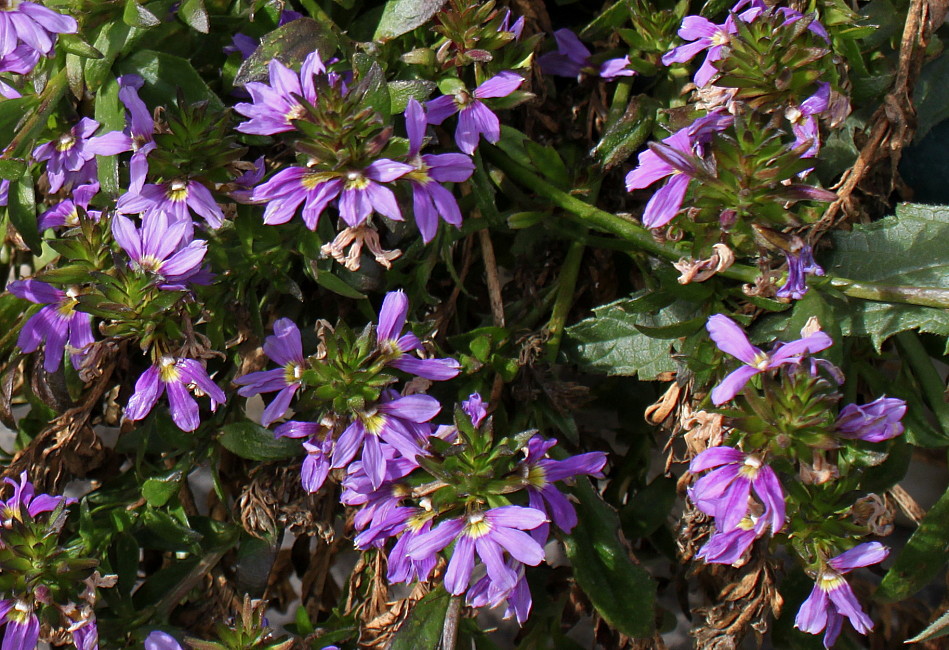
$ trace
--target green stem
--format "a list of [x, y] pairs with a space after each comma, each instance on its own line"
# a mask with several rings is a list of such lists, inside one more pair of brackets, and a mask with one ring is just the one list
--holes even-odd
[[[554, 187], [532, 172], [513, 160], [496, 147], [484, 143], [480, 149], [484, 157], [506, 174], [509, 178], [578, 218], [589, 227], [612, 234], [635, 245], [639, 250], [672, 261], [689, 256], [686, 251], [675, 245], [656, 241], [649, 230], [620, 216], [604, 211]], [[879, 302], [908, 304], [945, 309], [949, 307], [949, 289], [930, 287], [896, 286], [854, 281], [846, 278], [829, 277], [823, 282], [823, 286], [830, 286], [850, 297]], [[742, 282], [753, 284], [758, 276], [757, 267], [736, 264], [718, 274]]]
[[37, 107], [19, 130], [5, 149], [2, 158], [17, 158], [23, 154], [23, 149], [29, 146], [36, 134], [45, 124], [48, 117], [68, 88], [68, 82], [66, 68], [64, 67], [55, 74], [49, 81], [40, 96], [40, 100]]
[[944, 432], [949, 432], [949, 406], [945, 399], [945, 383], [935, 367], [933, 366], [931, 357], [925, 349], [916, 333], [911, 331], [906, 331], [896, 334], [897, 343], [903, 352], [903, 357], [908, 362], [913, 374], [916, 378], [929, 405], [937, 417]]
[[562, 266], [562, 270], [558, 280], [558, 286], [555, 301], [550, 320], [547, 327], [549, 334], [546, 352], [547, 360], [552, 363], [556, 361], [563, 334], [565, 322], [573, 303], [576, 284], [585, 248], [585, 244], [580, 240], [572, 242]]

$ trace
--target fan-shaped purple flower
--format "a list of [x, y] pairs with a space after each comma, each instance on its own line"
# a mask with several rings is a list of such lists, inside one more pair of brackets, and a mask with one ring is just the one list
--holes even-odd
[[497, 143], [500, 138], [500, 123], [498, 117], [481, 101], [482, 99], [506, 97], [516, 90], [524, 79], [511, 71], [504, 71], [482, 83], [473, 92], [463, 89], [452, 95], [445, 95], [430, 101], [426, 104], [428, 124], [438, 125], [454, 113], [459, 113], [458, 123], [455, 133], [455, 140], [460, 150], [472, 156], [482, 134], [489, 143]]
[[[234, 380], [235, 384], [243, 387], [238, 390], [240, 396], [248, 397], [262, 393], [279, 391], [277, 395], [265, 409], [260, 420], [265, 427], [285, 414], [294, 395], [301, 385], [301, 376], [307, 365], [303, 352], [300, 331], [294, 322], [287, 318], [280, 318], [274, 324], [274, 335], [266, 337], [263, 348], [268, 357], [282, 367], [277, 369], [250, 373]], [[289, 435], [285, 432], [281, 435]]]
[[200, 424], [198, 404], [189, 392], [193, 391], [199, 395], [206, 395], [210, 398], [212, 411], [227, 400], [225, 394], [209, 377], [204, 367], [196, 360], [166, 356], [145, 371], [136, 382], [135, 390], [125, 409], [125, 418], [131, 421], [141, 420], [148, 415], [161, 395], [167, 392], [172, 419], [178, 427], [184, 431], [194, 431]]
[[33, 352], [45, 341], [44, 369], [48, 372], [55, 372], [59, 369], [68, 340], [71, 351], [71, 360], [74, 367], [78, 368], [84, 356], [83, 350], [94, 341], [91, 324], [91, 316], [87, 313], [76, 311], [78, 293], [72, 289], [65, 292], [46, 283], [32, 279], [11, 282], [6, 288], [13, 294], [19, 297], [45, 306], [30, 318], [21, 330], [17, 344], [26, 353]]

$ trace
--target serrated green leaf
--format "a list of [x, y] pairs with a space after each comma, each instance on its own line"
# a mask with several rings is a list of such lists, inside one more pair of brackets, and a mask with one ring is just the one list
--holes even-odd
[[622, 299], [594, 309], [594, 316], [566, 329], [564, 343], [564, 351], [569, 360], [588, 370], [605, 372], [610, 375], [632, 376], [637, 374], [641, 380], [654, 380], [660, 373], [675, 370], [676, 366], [670, 355], [671, 341], [652, 337], [647, 333], [651, 328], [658, 333], [673, 331], [685, 322], [687, 331], [700, 324], [695, 315], [696, 309], [693, 303], [679, 301], [656, 309], [655, 294], [644, 290]]
[[[899, 204], [895, 215], [867, 225], [856, 226], [852, 232], [837, 232], [833, 235], [834, 251], [826, 261], [825, 268], [830, 274], [858, 281], [885, 285], [931, 287], [949, 289], [949, 258], [946, 254], [945, 242], [949, 240], [949, 207], [906, 204]], [[855, 336], [868, 336], [878, 352], [886, 339], [899, 332], [912, 329], [949, 337], [949, 311], [930, 307], [852, 299], [848, 305], [851, 331], [843, 333]]]
[[309, 18], [301, 18], [290, 22], [265, 35], [257, 49], [241, 66], [234, 80], [234, 86], [240, 86], [252, 81], [262, 81], [268, 79], [268, 65], [272, 59], [276, 59], [289, 66], [300, 63], [316, 49], [324, 60], [329, 59], [336, 50], [337, 38], [329, 25], [325, 25]]
[[142, 494], [150, 506], [159, 507], [163, 506], [179, 491], [183, 475], [180, 470], [175, 470], [164, 476], [150, 478], [145, 481], [142, 487]]
[[905, 641], [904, 643], [918, 643], [949, 635], [949, 611], [945, 611], [938, 619], [932, 623], [924, 630], [917, 635]]
[[878, 599], [888, 602], [895, 602], [908, 598], [921, 589], [941, 570], [947, 559], [947, 539], [949, 539], [949, 490], [947, 490], [927, 513], [884, 577], [876, 594]]
[[381, 18], [374, 34], [372, 40], [384, 42], [395, 38], [428, 22], [441, 7], [445, 4], [445, 0], [389, 0], [386, 4]]
[[418, 601], [397, 631], [390, 646], [390, 650], [435, 650], [439, 648], [447, 610], [451, 597], [442, 587], [438, 587]]
[[564, 539], [565, 550], [573, 566], [576, 581], [590, 599], [600, 616], [615, 629], [633, 638], [651, 638], [654, 631], [655, 603], [656, 586], [648, 572], [630, 559], [628, 550], [618, 537], [620, 523], [616, 512], [599, 497], [586, 479], [579, 481], [573, 491], [581, 502], [577, 510], [578, 524]]
[[300, 454], [301, 447], [299, 441], [291, 438], [274, 438], [273, 432], [261, 426], [251, 422], [239, 422], [225, 425], [218, 440], [220, 444], [233, 453], [243, 458], [259, 461], [271, 461], [291, 458]]

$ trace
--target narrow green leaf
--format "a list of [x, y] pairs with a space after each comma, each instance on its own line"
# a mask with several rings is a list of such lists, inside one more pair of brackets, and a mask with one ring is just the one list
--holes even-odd
[[353, 92], [362, 94], [362, 104], [370, 106], [387, 118], [391, 115], [391, 100], [383, 69], [374, 58], [358, 52], [353, 58], [353, 64], [357, 73], [358, 83]]
[[647, 571], [630, 559], [628, 550], [618, 537], [620, 522], [616, 512], [599, 497], [587, 479], [579, 480], [573, 491], [581, 502], [577, 509], [578, 525], [564, 539], [566, 552], [573, 566], [576, 581], [590, 599], [599, 615], [614, 628], [632, 638], [651, 638], [655, 628], [655, 583]]
[[11, 185], [9, 192], [8, 213], [11, 224], [16, 228], [23, 240], [34, 254], [39, 255], [41, 251], [42, 243], [37, 224], [34, 188], [32, 176], [26, 174], [15, 185]]
[[525, 145], [526, 151], [531, 160], [533, 169], [545, 176], [552, 184], [563, 190], [572, 190], [572, 178], [563, 160], [554, 147], [541, 145], [531, 140], [526, 140]]
[[408, 32], [427, 23], [444, 4], [446, 0], [389, 0], [386, 4], [381, 18], [374, 34], [372, 40], [385, 42]]
[[262, 81], [268, 79], [268, 66], [271, 60], [276, 59], [288, 66], [298, 65], [311, 53], [316, 50], [324, 60], [330, 58], [337, 49], [337, 38], [330, 25], [324, 24], [308, 18], [302, 18], [290, 22], [265, 35], [257, 49], [241, 66], [234, 80], [234, 86], [240, 86], [252, 81]]
[[875, 597], [886, 602], [895, 602], [908, 598], [921, 589], [941, 570], [947, 559], [947, 539], [949, 539], [949, 490], [947, 490], [925, 516], [883, 579]]
[[320, 270], [315, 263], [311, 265], [315, 281], [320, 285], [332, 292], [348, 298], [361, 300], [366, 299], [366, 295], [360, 292], [330, 271]]
[[186, 0], [180, 4], [178, 14], [183, 20], [187, 24], [197, 31], [205, 34], [209, 33], [209, 18], [203, 0]]
[[389, 650], [435, 650], [439, 648], [447, 610], [451, 597], [442, 587], [438, 587], [418, 601], [406, 619], [399, 628], [392, 641]]
[[67, 53], [71, 53], [84, 58], [99, 59], [103, 58], [103, 53], [91, 45], [80, 36], [76, 34], [60, 34], [59, 42]]
[[251, 460], [262, 461], [282, 460], [300, 455], [301, 446], [299, 441], [291, 438], [275, 438], [271, 431], [261, 426], [251, 422], [239, 422], [226, 425], [222, 428], [222, 432], [218, 440], [222, 446], [238, 456]]
[[656, 108], [654, 100], [645, 95], [639, 95], [631, 100], [624, 113], [614, 122], [608, 126], [601, 139], [594, 149], [594, 154], [602, 165], [608, 169], [624, 162], [631, 157], [651, 135], [655, 121]]
[[144, 7], [136, 0], [126, 0], [123, 15], [123, 22], [130, 27], [149, 28], [157, 26], [161, 24], [161, 20]]
[[[102, 132], [120, 130], [125, 127], [125, 110], [118, 97], [119, 86], [114, 78], [105, 82], [96, 94], [94, 114], [96, 119], [101, 125]], [[98, 178], [103, 191], [114, 196], [118, 195], [119, 189], [118, 156], [97, 156], [98, 172]]]
[[904, 643], [918, 643], [949, 635], [949, 611], [946, 611], [935, 621], [924, 630], [917, 635], [905, 641]]

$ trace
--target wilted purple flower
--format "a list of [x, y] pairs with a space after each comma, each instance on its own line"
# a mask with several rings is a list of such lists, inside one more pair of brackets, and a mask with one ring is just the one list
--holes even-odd
[[907, 410], [906, 402], [897, 398], [890, 398], [883, 396], [865, 405], [849, 404], [840, 412], [835, 426], [837, 433], [846, 438], [864, 440], [870, 442], [879, 442], [893, 438], [901, 434], [905, 430], [901, 421]]
[[310, 493], [317, 492], [325, 482], [331, 468], [331, 460], [334, 443], [331, 430], [319, 423], [290, 420], [275, 428], [274, 433], [275, 437], [308, 438], [302, 444], [307, 454], [301, 466], [301, 483], [305, 490]]
[[73, 366], [78, 368], [83, 358], [83, 349], [94, 341], [92, 331], [90, 314], [77, 311], [73, 308], [78, 304], [75, 290], [62, 291], [44, 282], [32, 279], [11, 282], [6, 288], [13, 294], [19, 297], [45, 306], [29, 319], [20, 332], [17, 345], [26, 353], [34, 352], [44, 340], [46, 344], [44, 362], [44, 369], [48, 372], [54, 372], [59, 369], [68, 339]]
[[94, 615], [79, 621], [69, 627], [76, 650], [98, 650], [99, 637], [97, 625]]
[[164, 212], [155, 211], [144, 214], [142, 229], [137, 229], [130, 219], [118, 214], [113, 217], [111, 228], [115, 240], [130, 258], [130, 266], [137, 271], [155, 274], [161, 278], [160, 289], [181, 290], [186, 288], [188, 281], [201, 270], [201, 264], [207, 252], [207, 241], [195, 240], [185, 243], [190, 229], [187, 222], [181, 221], [170, 223]]
[[810, 143], [809, 148], [802, 154], [801, 158], [813, 158], [819, 153], [821, 144], [818, 120], [817, 118], [828, 110], [830, 98], [830, 84], [825, 82], [818, 82], [818, 89], [812, 96], [808, 98], [799, 106], [791, 106], [785, 112], [785, 116], [791, 124], [792, 131], [795, 136], [795, 147]]
[[483, 512], [474, 511], [461, 518], [444, 521], [429, 532], [419, 535], [408, 544], [407, 557], [417, 561], [432, 557], [451, 543], [456, 542], [445, 576], [445, 587], [452, 595], [459, 595], [467, 590], [475, 562], [474, 557], [476, 551], [486, 568], [488, 576], [495, 589], [501, 592], [510, 592], [517, 585], [518, 575], [503, 559], [503, 552], [507, 551], [517, 561], [527, 565], [536, 566], [544, 559], [544, 548], [523, 531], [535, 528], [548, 521], [543, 513], [537, 509], [515, 506], [503, 506]]
[[52, 512], [62, 504], [68, 505], [74, 503], [76, 499], [68, 499], [63, 496], [56, 496], [45, 494], [36, 494], [34, 485], [27, 480], [27, 472], [23, 471], [20, 475], [20, 483], [8, 477], [3, 482], [13, 487], [13, 493], [10, 498], [0, 501], [0, 525], [9, 528], [13, 520], [23, 521], [23, 511], [27, 512], [30, 518], [35, 518], [39, 513]]
[[245, 398], [258, 394], [279, 391], [277, 395], [265, 409], [261, 419], [263, 426], [268, 426], [285, 414], [294, 395], [301, 385], [301, 376], [307, 365], [303, 352], [300, 331], [294, 322], [287, 318], [280, 318], [274, 324], [274, 334], [266, 338], [263, 347], [264, 351], [270, 359], [282, 366], [278, 369], [254, 372], [235, 379], [234, 383], [242, 387], [237, 393]]
[[67, 33], [76, 33], [78, 29], [77, 22], [71, 17], [57, 13], [37, 3], [18, 0], [7, 0], [0, 9], [0, 56], [5, 56], [15, 50], [21, 42], [43, 55], [50, 55], [58, 34]]
[[565, 28], [556, 30], [553, 35], [558, 49], [541, 55], [537, 60], [543, 73], [552, 75], [575, 78], [588, 66], [591, 52], [571, 30]]
[[265, 157], [261, 156], [252, 164], [252, 168], [245, 171], [233, 181], [236, 188], [227, 193], [230, 197], [239, 203], [246, 204], [254, 204], [252, 197], [254, 187], [259, 184], [266, 172], [265, 161]]
[[695, 474], [714, 467], [718, 468], [697, 481], [689, 492], [689, 496], [698, 509], [715, 518], [720, 530], [727, 533], [737, 527], [749, 511], [748, 502], [752, 489], [765, 507], [764, 517], [774, 533], [779, 532], [784, 525], [785, 515], [784, 493], [776, 474], [758, 455], [745, 453], [732, 447], [720, 446], [706, 449], [691, 461], [689, 471]]
[[804, 245], [799, 251], [785, 253], [788, 266], [788, 275], [786, 283], [776, 291], [777, 297], [799, 300], [807, 293], [806, 275], [810, 274], [820, 276], [824, 276], [824, 269], [815, 262], [811, 245]]
[[612, 80], [618, 77], [628, 77], [635, 76], [638, 72], [629, 67], [631, 63], [628, 54], [626, 56], [607, 60], [602, 63], [599, 69], [599, 74], [603, 79]]
[[[39, 637], [40, 623], [31, 603], [18, 599], [5, 599], [0, 601], [0, 624], [5, 624], [3, 642], [2, 647], [6, 650], [33, 649], [37, 647]], [[4, 26], [0, 22], [0, 27]]]
[[473, 155], [482, 134], [489, 143], [497, 143], [500, 138], [500, 123], [498, 117], [481, 101], [482, 99], [506, 97], [516, 90], [524, 79], [511, 71], [503, 71], [478, 86], [473, 93], [463, 89], [452, 95], [444, 95], [428, 102], [426, 106], [428, 124], [439, 125], [452, 114], [459, 113], [458, 124], [455, 133], [456, 144], [465, 154]]
[[55, 193], [66, 183], [79, 184], [95, 181], [94, 155], [108, 156], [131, 150], [131, 139], [122, 132], [114, 131], [93, 138], [93, 135], [100, 125], [97, 121], [87, 117], [81, 119], [77, 125], [54, 141], [36, 147], [33, 152], [33, 157], [38, 161], [47, 161], [47, 173], [51, 192]]
[[135, 390], [126, 407], [125, 418], [131, 421], [140, 420], [147, 416], [163, 393], [167, 393], [172, 420], [182, 431], [194, 431], [200, 423], [198, 404], [188, 391], [194, 391], [196, 395], [206, 395], [210, 397], [212, 412], [227, 399], [225, 394], [209, 377], [204, 367], [196, 360], [166, 356], [145, 371], [136, 382]]
[[786, 365], [797, 365], [805, 355], [823, 350], [833, 345], [833, 341], [826, 333], [819, 331], [794, 342], [778, 344], [769, 354], [751, 345], [742, 329], [732, 320], [720, 313], [709, 317], [707, 328], [712, 339], [719, 349], [740, 360], [745, 364], [728, 375], [711, 393], [712, 402], [718, 407], [733, 398], [753, 376]]
[[874, 623], [863, 611], [852, 589], [843, 575], [858, 567], [864, 567], [881, 562], [888, 556], [889, 549], [878, 542], [869, 542], [857, 546], [827, 561], [818, 575], [811, 593], [801, 606], [795, 618], [795, 627], [806, 633], [817, 634], [824, 630], [824, 646], [828, 648], [832, 647], [840, 634], [845, 616], [858, 633], [865, 634], [874, 627]]
[[205, 219], [209, 226], [215, 229], [220, 227], [224, 220], [223, 212], [207, 188], [196, 180], [176, 179], [159, 184], [143, 184], [144, 176], [137, 176], [137, 169], [131, 169], [133, 179], [130, 187], [140, 187], [140, 192], [130, 191], [120, 197], [116, 204], [116, 212], [123, 214], [140, 214], [155, 211], [164, 212], [177, 222], [184, 222], [189, 225], [185, 235], [190, 237], [193, 232], [193, 223], [189, 209]]
[[312, 171], [302, 167], [290, 167], [279, 172], [266, 182], [253, 190], [250, 200], [268, 203], [264, 213], [264, 223], [273, 225], [285, 223], [291, 219], [299, 206], [303, 204], [302, 217], [309, 230], [315, 230], [321, 215], [332, 200], [339, 197], [338, 205], [341, 218], [351, 227], [360, 226], [374, 211], [399, 222], [403, 218], [394, 194], [390, 189], [380, 184], [393, 181], [412, 171], [412, 166], [386, 159], [378, 159], [364, 169], [345, 172]]
[[71, 198], [60, 202], [40, 215], [38, 219], [38, 230], [43, 231], [49, 228], [64, 227], [73, 227], [78, 225], [80, 216], [79, 209], [85, 211], [88, 217], [94, 221], [98, 221], [101, 217], [101, 211], [87, 209], [92, 199], [99, 191], [100, 187], [98, 182], [96, 182], [77, 186], [73, 189]]
[[421, 342], [411, 331], [403, 333], [410, 302], [402, 290], [387, 293], [379, 314], [379, 322], [376, 332], [378, 349], [384, 357], [388, 359], [387, 365], [429, 380], [440, 381], [454, 378], [460, 371], [460, 364], [454, 358], [421, 359], [407, 354], [422, 348]]
[[[557, 439], [545, 439], [539, 435], [535, 435], [529, 440], [525, 451], [526, 457], [522, 464], [522, 471], [526, 473], [527, 489], [530, 507], [545, 513], [554, 524], [561, 530], [569, 533], [577, 523], [576, 511], [568, 499], [555, 487], [554, 482], [566, 480], [579, 475], [588, 475], [602, 477], [601, 472], [606, 463], [606, 454], [602, 452], [591, 452], [574, 456], [565, 460], [555, 460], [546, 457], [548, 450], [557, 444]], [[548, 537], [549, 527], [546, 523], [532, 529], [531, 536], [540, 543], [545, 543]]]
[[427, 395], [417, 394], [382, 401], [362, 412], [354, 414], [352, 422], [340, 436], [333, 451], [332, 468], [342, 468], [347, 466], [361, 449], [363, 467], [374, 489], [381, 485], [385, 477], [387, 463], [382, 451], [381, 442], [384, 441], [396, 449], [406, 458], [414, 461], [417, 456], [424, 453], [419, 444], [418, 436], [414, 433], [416, 425], [428, 422], [440, 412], [441, 405], [436, 398]]
[[469, 399], [462, 402], [462, 409], [470, 417], [472, 426], [478, 428], [487, 415], [487, 410], [486, 405], [479, 393], [474, 393], [469, 396]]
[[238, 103], [235, 107], [235, 111], [251, 119], [236, 126], [237, 130], [245, 133], [261, 135], [270, 135], [295, 130], [292, 121], [306, 116], [306, 110], [300, 102], [300, 98], [311, 104], [317, 104], [317, 95], [313, 80], [314, 75], [325, 73], [326, 68], [318, 52], [314, 51], [305, 58], [299, 76], [274, 57], [269, 63], [270, 85], [260, 82], [248, 82], [245, 87], [252, 99], [252, 103]]
[[511, 22], [512, 12], [508, 9], [498, 29], [499, 32], [511, 32], [514, 36], [515, 40], [517, 40], [521, 37], [525, 23], [525, 19], [524, 16], [519, 16], [512, 24]]
[[514, 616], [519, 625], [523, 626], [529, 615], [532, 605], [532, 599], [526, 578], [524, 566], [513, 559], [508, 559], [508, 565], [516, 574], [518, 578], [515, 587], [507, 593], [499, 590], [489, 576], [485, 576], [474, 584], [468, 592], [466, 598], [467, 604], [472, 607], [495, 607], [506, 599], [507, 605], [503, 618], [508, 619]]
[[147, 173], [147, 156], [156, 146], [154, 140], [155, 122], [143, 100], [139, 96], [138, 91], [144, 84], [142, 77], [136, 74], [126, 74], [117, 78], [119, 89], [118, 95], [127, 112], [127, 127], [125, 131], [131, 140], [131, 149], [133, 153], [130, 163], [130, 173], [131, 181], [128, 191], [134, 195], [140, 193]]
[[462, 221], [462, 216], [454, 195], [438, 183], [447, 182], [462, 182], [470, 178], [474, 170], [474, 164], [470, 157], [456, 153], [419, 155], [427, 122], [424, 110], [419, 102], [414, 98], [410, 98], [405, 114], [407, 131], [410, 145], [409, 154], [409, 162], [416, 169], [405, 176], [412, 188], [414, 212], [417, 225], [425, 243], [429, 242], [434, 238], [440, 216], [445, 222], [460, 228]]

